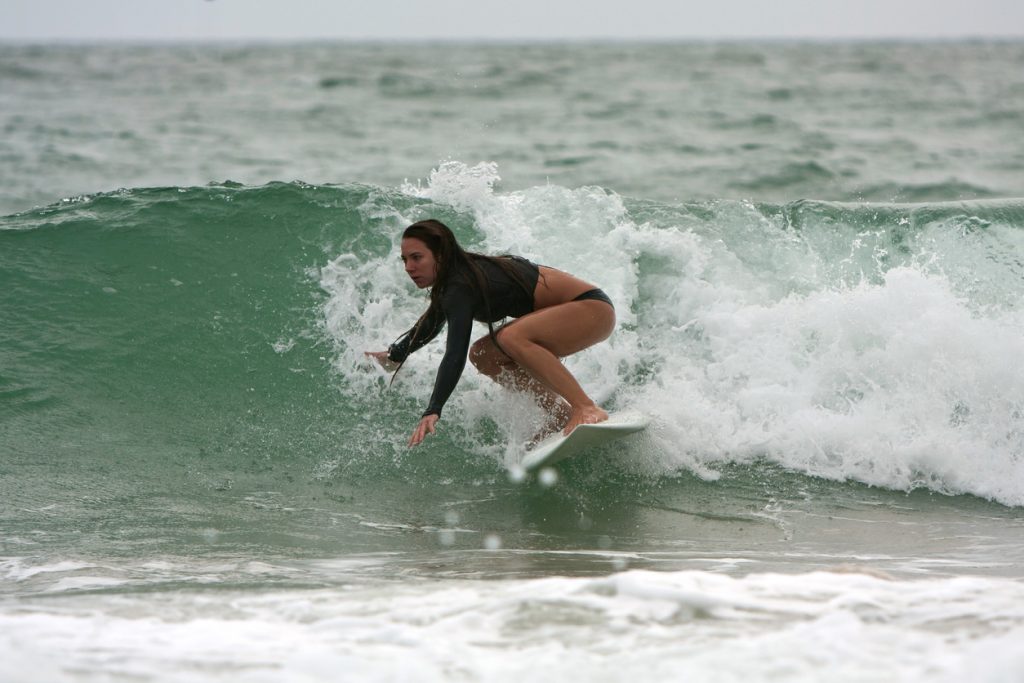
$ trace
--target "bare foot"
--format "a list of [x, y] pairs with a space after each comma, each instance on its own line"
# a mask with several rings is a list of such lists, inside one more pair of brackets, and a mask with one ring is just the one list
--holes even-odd
[[563, 430], [564, 435], [570, 434], [575, 427], [581, 424], [594, 424], [608, 420], [608, 413], [596, 405], [591, 405], [573, 409], [568, 421]]

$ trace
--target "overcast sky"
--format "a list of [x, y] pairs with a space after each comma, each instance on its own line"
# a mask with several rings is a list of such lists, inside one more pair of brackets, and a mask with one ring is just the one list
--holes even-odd
[[698, 38], [869, 38], [1024, 37], [1024, 0], [419, 0], [0, 0], [0, 40], [123, 40], [282, 39], [331, 38], [354, 39], [475, 39]]

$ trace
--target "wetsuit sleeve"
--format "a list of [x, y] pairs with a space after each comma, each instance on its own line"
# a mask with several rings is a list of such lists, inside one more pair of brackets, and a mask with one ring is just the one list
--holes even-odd
[[450, 291], [446, 292], [442, 301], [448, 328], [445, 353], [439, 366], [428, 408], [422, 415], [435, 414], [439, 416], [444, 405], [450, 396], [459, 380], [464, 369], [468, 354], [472, 332], [473, 314], [473, 292], [467, 288], [453, 287]]
[[388, 347], [388, 358], [393, 361], [402, 362], [412, 353], [421, 348], [437, 336], [445, 324], [445, 314], [439, 310], [424, 320], [415, 342], [411, 341], [415, 327], [408, 331]]

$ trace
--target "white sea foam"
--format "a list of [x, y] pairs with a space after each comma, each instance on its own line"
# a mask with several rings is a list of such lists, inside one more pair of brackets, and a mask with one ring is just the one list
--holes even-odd
[[[919, 227], [911, 252], [899, 261], [873, 235], [804, 224], [805, 237], [774, 223], [748, 203], [719, 202], [701, 215], [664, 207], [657, 221], [637, 222], [619, 197], [600, 188], [536, 187], [506, 194], [495, 193], [496, 166], [448, 163], [433, 171], [427, 186], [406, 186], [405, 191], [473, 215], [477, 232], [473, 248], [490, 253], [514, 252], [569, 271], [603, 286], [617, 304], [619, 327], [611, 340], [566, 361], [594, 397], [612, 405], [637, 407], [655, 418], [648, 442], [657, 446], [621, 459], [622, 467], [657, 473], [687, 468], [710, 479], [721, 464], [766, 459], [815, 476], [855, 480], [898, 490], [923, 486], [948, 493], [970, 493], [1011, 505], [1024, 504], [1024, 365], [1011, 361], [1024, 355], [1024, 312], [995, 282], [1013, 281], [1015, 240], [993, 228], [1001, 258], [973, 232], [967, 242], [950, 242], [964, 231], [943, 221]], [[379, 348], [410, 325], [426, 305], [422, 296], [413, 296], [397, 261], [397, 250], [386, 258], [368, 259], [343, 254], [323, 270], [321, 282], [329, 294], [327, 328], [344, 343], [339, 365], [348, 381], [365, 388], [383, 375], [355, 371], [363, 349]], [[539, 417], [524, 401], [503, 395], [468, 368], [447, 412], [465, 425], [503, 424], [508, 443], [521, 443]], [[422, 402], [429, 392], [443, 342], [420, 351], [404, 371], [400, 390]], [[994, 263], [982, 291], [964, 273], [964, 264]], [[396, 241], [404, 224], [428, 210], [418, 206], [416, 216], [390, 215]], [[492, 450], [513, 468], [515, 447]]]
[[547, 578], [534, 580], [389, 582], [335, 589], [254, 593], [181, 591], [71, 596], [59, 602], [25, 600], [16, 608], [0, 609], [0, 679], [14, 683], [33, 680], [70, 681], [133, 677], [149, 680], [324, 681], [344, 677], [360, 681], [415, 680], [561, 681], [569, 677], [606, 682], [638, 676], [659, 680], [776, 681], [819, 681], [824, 671], [834, 681], [889, 680], [911, 681], [956, 680], [966, 673], [979, 682], [1019, 680], [1024, 673], [1024, 655], [1016, 645], [1024, 635], [1024, 588], [1018, 581], [971, 578], [904, 581], [855, 573], [753, 574], [740, 578], [699, 571], [667, 572], [628, 571], [602, 578]]

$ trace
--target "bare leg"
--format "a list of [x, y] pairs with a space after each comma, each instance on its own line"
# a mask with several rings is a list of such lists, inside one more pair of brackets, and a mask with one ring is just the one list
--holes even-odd
[[538, 442], [550, 434], [563, 428], [567, 423], [571, 414], [570, 406], [560, 397], [535, 378], [521, 366], [494, 345], [490, 337], [486, 336], [476, 341], [470, 351], [470, 360], [478, 370], [505, 388], [514, 391], [528, 392], [534, 400], [550, 417], [531, 441], [531, 445]]
[[[501, 349], [496, 348], [487, 337], [475, 343], [470, 355], [472, 361], [483, 373], [498, 379], [500, 372], [492, 372], [510, 361], [524, 371], [526, 376], [512, 372], [512, 387], [530, 390], [541, 401], [550, 400], [549, 394], [562, 398], [568, 403], [570, 414], [564, 428], [566, 434], [579, 424], [600, 422], [607, 419], [607, 413], [595, 404], [559, 359], [568, 356], [606, 339], [614, 328], [615, 320], [614, 309], [602, 301], [584, 300], [551, 306], [534, 312], [511, 323], [497, 333]], [[540, 385], [536, 388], [530, 380]]]

